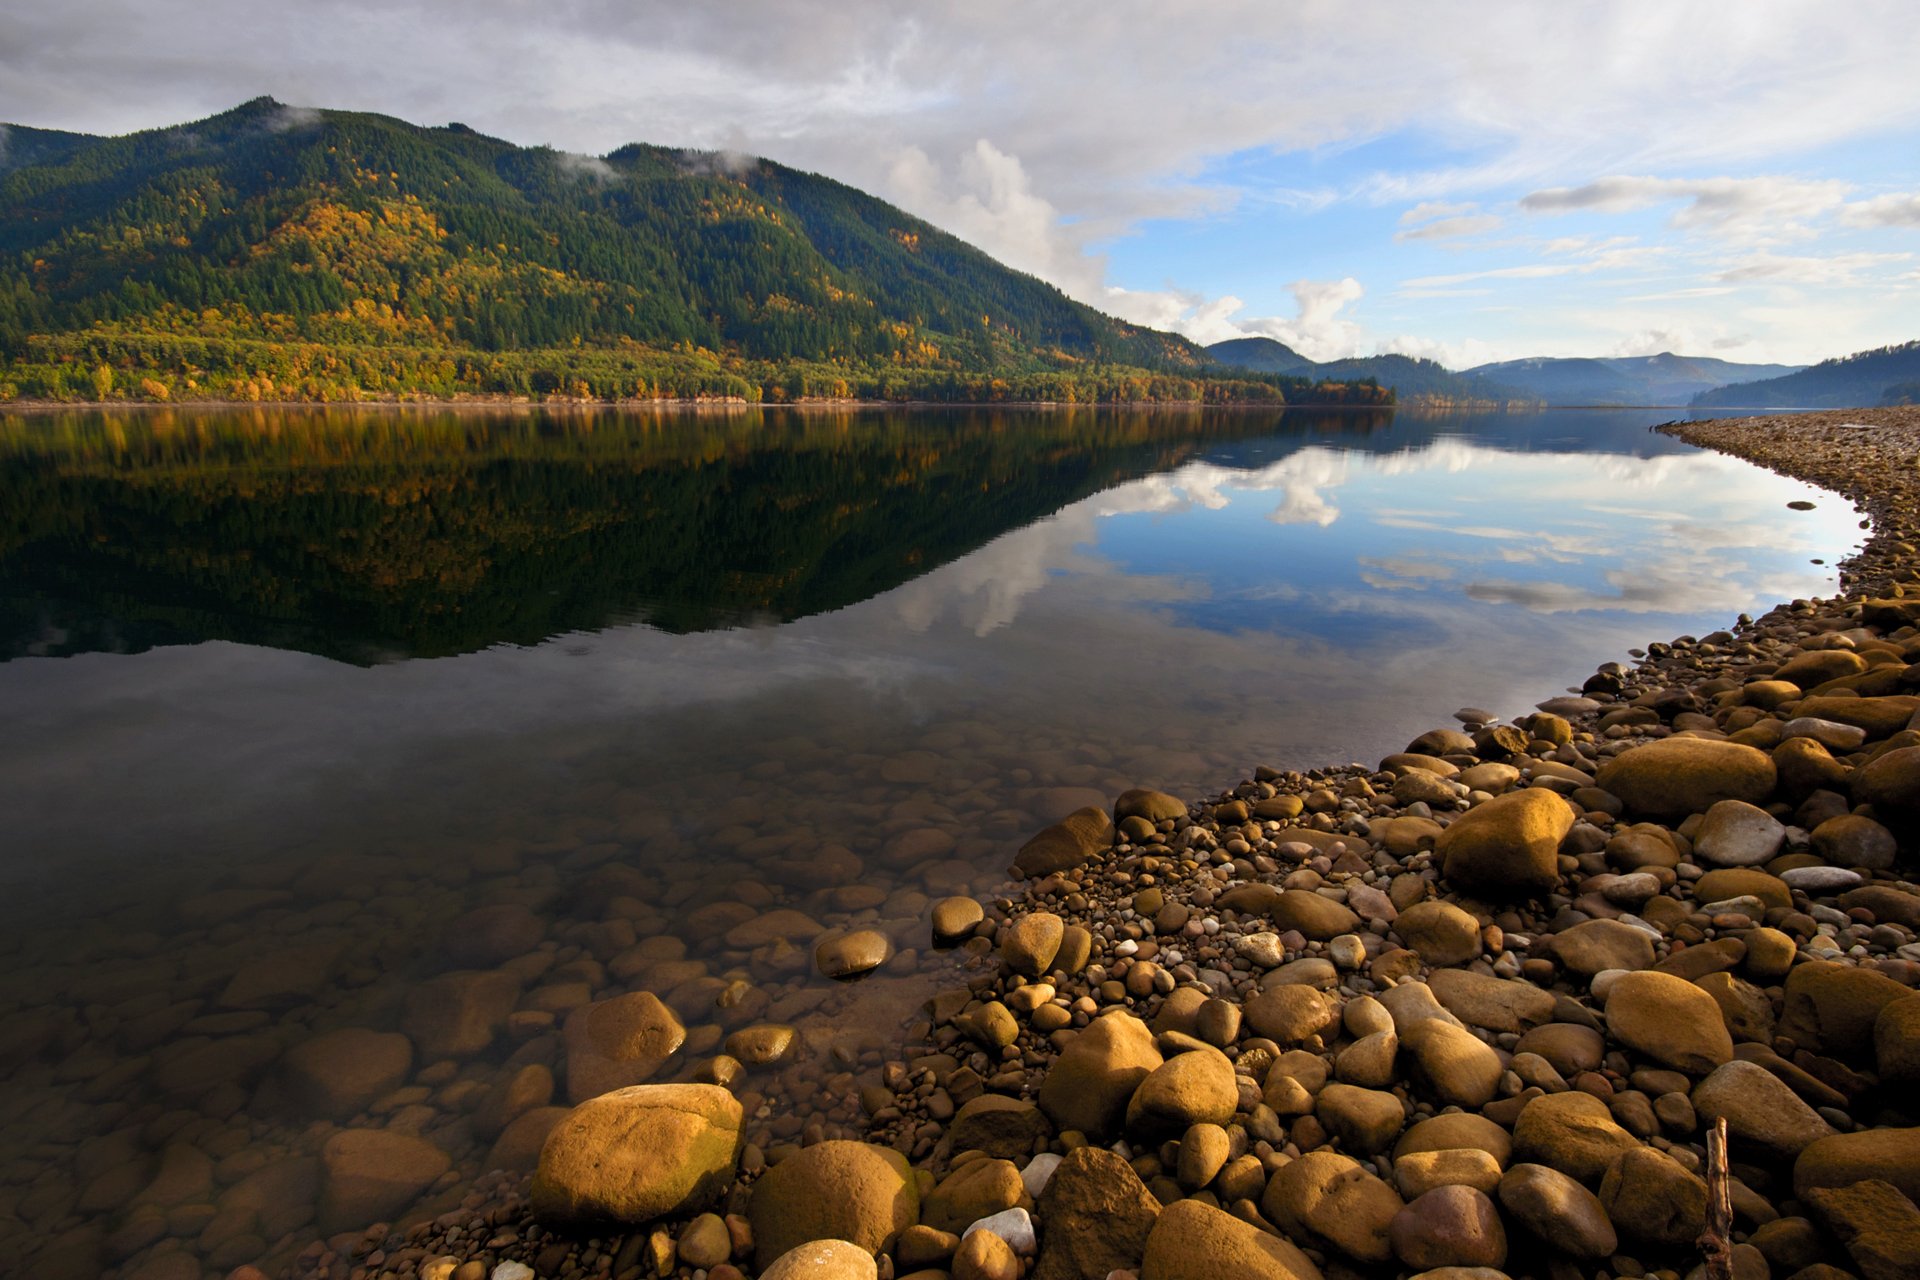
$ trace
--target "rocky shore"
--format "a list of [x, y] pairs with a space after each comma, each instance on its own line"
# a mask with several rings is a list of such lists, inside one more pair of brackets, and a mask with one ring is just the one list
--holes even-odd
[[[1140, 787], [1005, 846], [1015, 871], [1002, 896], [928, 901], [918, 943], [939, 950], [941, 987], [899, 1044], [865, 1034], [803, 1045], [747, 983], [700, 976], [706, 1002], [743, 1013], [703, 1035], [647, 990], [561, 1002], [541, 1026], [563, 1050], [559, 1073], [528, 1056], [487, 1085], [459, 1078], [465, 1042], [526, 1016], [510, 909], [467, 921], [474, 966], [420, 986], [397, 1033], [345, 1028], [309, 1040], [275, 1063], [262, 1088], [307, 1092], [343, 1116], [442, 1107], [491, 1141], [488, 1175], [450, 1205], [448, 1157], [404, 1125], [329, 1127], [305, 1176], [319, 1208], [307, 1243], [276, 1275], [491, 1280], [567, 1277], [818, 1280], [1279, 1280], [1392, 1275], [1448, 1280], [1651, 1276], [1893, 1280], [1920, 1268], [1920, 495], [1920, 410], [1881, 410], [1674, 425], [1669, 431], [1843, 493], [1871, 513], [1872, 534], [1831, 600], [1793, 602], [1710, 635], [1658, 644], [1511, 719], [1471, 707], [1377, 763], [1298, 772], [1267, 768], [1196, 802]], [[710, 919], [742, 954], [778, 951], [858, 989], [914, 967], [885, 929], [856, 927], [818, 936], [804, 916], [770, 902]], [[184, 1154], [136, 1192], [127, 1218], [171, 1230], [165, 1187], [210, 1178]], [[169, 1280], [203, 1273], [180, 1251], [141, 1256], [139, 1280]], [[628, 935], [618, 953], [655, 972], [685, 961]], [[275, 1187], [259, 1186], [253, 1222], [273, 1218]], [[824, 1059], [805, 1075], [777, 1071], [803, 1052]], [[565, 965], [583, 992], [594, 961]]]

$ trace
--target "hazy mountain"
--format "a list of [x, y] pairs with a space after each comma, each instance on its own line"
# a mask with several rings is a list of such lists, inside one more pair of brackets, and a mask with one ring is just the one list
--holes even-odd
[[1692, 403], [1705, 407], [1777, 407], [1781, 408], [1864, 407], [1920, 402], [1920, 340], [1825, 361], [1787, 375], [1717, 388], [1697, 396]]
[[1110, 318], [897, 208], [840, 183], [757, 159], [633, 144], [599, 158], [517, 146], [456, 124], [428, 129], [374, 114], [291, 109], [262, 98], [193, 124], [106, 139], [12, 126], [0, 165], [0, 394], [69, 398], [328, 398], [405, 394], [852, 396], [949, 399], [1310, 399], [1307, 388], [1266, 375], [1221, 382], [1216, 363], [1191, 341]]
[[1487, 381], [1472, 381], [1431, 360], [1403, 355], [1356, 357], [1329, 362], [1313, 362], [1279, 341], [1262, 337], [1225, 340], [1208, 346], [1205, 352], [1225, 366], [1347, 384], [1371, 381], [1392, 390], [1402, 402], [1415, 400], [1460, 402], [1469, 401], [1513, 402], [1533, 399], [1527, 393]]
[[1664, 353], [1647, 357], [1572, 358], [1539, 357], [1482, 365], [1466, 371], [1467, 377], [1520, 389], [1554, 405], [1684, 405], [1699, 393], [1733, 382], [1790, 374], [1805, 366], [1742, 364], [1717, 359]]

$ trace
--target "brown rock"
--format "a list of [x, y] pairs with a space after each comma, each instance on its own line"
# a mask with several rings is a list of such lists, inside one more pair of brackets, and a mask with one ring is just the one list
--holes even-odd
[[1498, 1189], [1498, 1199], [1513, 1219], [1556, 1251], [1583, 1258], [1606, 1258], [1616, 1253], [1618, 1236], [1598, 1197], [1565, 1174], [1541, 1164], [1521, 1163], [1506, 1171]]
[[975, 1221], [1006, 1209], [1015, 1207], [1032, 1208], [1018, 1169], [1010, 1160], [989, 1158], [971, 1160], [955, 1169], [926, 1196], [920, 1207], [920, 1222], [936, 1230], [959, 1234]]
[[887, 1239], [918, 1220], [919, 1198], [911, 1168], [897, 1151], [856, 1141], [830, 1140], [804, 1148], [776, 1164], [754, 1184], [748, 1212], [753, 1231], [756, 1259], [763, 1268], [795, 1246], [822, 1239], [846, 1240], [873, 1254]]
[[1562, 966], [1586, 978], [1608, 969], [1640, 970], [1650, 967], [1655, 959], [1654, 939], [1646, 930], [1616, 920], [1598, 919], [1580, 923], [1554, 936], [1553, 951]]
[[1896, 1187], [1879, 1179], [1868, 1179], [1846, 1187], [1813, 1189], [1809, 1194], [1810, 1203], [1832, 1233], [1842, 1241], [1865, 1280], [1909, 1280], [1920, 1275], [1920, 1209]]
[[1197, 1123], [1223, 1124], [1234, 1115], [1239, 1097], [1233, 1063], [1217, 1050], [1208, 1047], [1192, 1049], [1167, 1060], [1140, 1083], [1127, 1106], [1125, 1123], [1128, 1131], [1150, 1138], [1175, 1136]]
[[1672, 737], [1651, 741], [1617, 755], [1603, 765], [1596, 776], [1596, 785], [1618, 797], [1630, 811], [1652, 817], [1677, 819], [1705, 811], [1719, 801], [1730, 799], [1763, 805], [1771, 796], [1777, 777], [1772, 759], [1752, 747], [1708, 739]]
[[1179, 1200], [1162, 1210], [1152, 1226], [1140, 1272], [1141, 1280], [1321, 1280], [1321, 1272], [1296, 1246], [1282, 1238], [1259, 1230], [1233, 1216], [1195, 1200]]
[[1283, 1046], [1302, 1044], [1335, 1026], [1339, 1019], [1339, 1007], [1336, 1002], [1304, 984], [1286, 984], [1263, 991], [1243, 1004], [1243, 1020], [1254, 1034], [1273, 1040]]
[[1506, 1262], [1507, 1242], [1501, 1219], [1491, 1200], [1483, 1192], [1463, 1185], [1447, 1185], [1430, 1190], [1406, 1205], [1389, 1223], [1389, 1238], [1395, 1255], [1409, 1270], [1426, 1271], [1440, 1267], [1502, 1267]]
[[1518, 1161], [1545, 1165], [1583, 1182], [1597, 1183], [1620, 1153], [1639, 1148], [1638, 1140], [1615, 1123], [1605, 1102], [1580, 1090], [1535, 1097], [1522, 1108], [1514, 1128], [1514, 1154]]
[[1141, 1081], [1164, 1061], [1146, 1024], [1129, 1013], [1115, 1011], [1096, 1019], [1073, 1039], [1053, 1063], [1036, 1098], [1042, 1110], [1060, 1131], [1077, 1130], [1095, 1138], [1119, 1133], [1129, 1100]]
[[1078, 810], [1062, 821], [1044, 829], [1027, 841], [1016, 855], [1015, 866], [1029, 878], [1039, 878], [1078, 867], [1114, 841], [1112, 825], [1104, 809], [1089, 807]]
[[1913, 996], [1913, 991], [1876, 970], [1828, 961], [1811, 961], [1795, 966], [1787, 977], [1779, 1033], [1818, 1053], [1850, 1061], [1870, 1057], [1874, 1051], [1874, 1025], [1883, 1007], [1892, 1002]]
[[1606, 1005], [1607, 1026], [1616, 1040], [1658, 1062], [1690, 1074], [1702, 1074], [1732, 1059], [1732, 1041], [1713, 998], [1692, 983], [1665, 973], [1643, 971], [1621, 975], [1608, 993]]
[[1052, 1128], [1044, 1113], [1033, 1103], [994, 1094], [984, 1094], [963, 1104], [948, 1126], [953, 1151], [979, 1150], [999, 1159], [1023, 1159], [1032, 1153], [1036, 1143], [1051, 1136]]
[[685, 1041], [686, 1030], [674, 1012], [650, 992], [634, 992], [574, 1008], [563, 1026], [568, 1097], [576, 1104], [609, 1091], [649, 1081]]
[[278, 1069], [284, 1094], [300, 1113], [309, 1117], [345, 1120], [365, 1110], [371, 1103], [399, 1086], [406, 1078], [413, 1061], [412, 1045], [404, 1035], [378, 1032], [362, 1028], [347, 1028], [324, 1033], [293, 1047], [280, 1062]]
[[1705, 1229], [1707, 1190], [1705, 1182], [1665, 1154], [1652, 1148], [1638, 1147], [1622, 1153], [1610, 1165], [1601, 1184], [1599, 1198], [1610, 1222], [1630, 1239], [1654, 1246], [1678, 1248], [1690, 1246]]
[[1812, 1189], [1844, 1186], [1874, 1177], [1892, 1184], [1911, 1200], [1920, 1197], [1920, 1127], [1908, 1128], [1871, 1128], [1822, 1138], [1808, 1145], [1794, 1162], [1794, 1195], [1805, 1201]]
[[878, 1268], [872, 1251], [846, 1241], [835, 1239], [815, 1239], [797, 1245], [776, 1258], [762, 1269], [759, 1280], [877, 1280]]
[[1282, 1166], [1272, 1175], [1260, 1205], [1272, 1222], [1293, 1233], [1305, 1233], [1363, 1263], [1384, 1264], [1393, 1256], [1387, 1227], [1404, 1206], [1397, 1193], [1353, 1159], [1330, 1152], [1314, 1150]]
[[[595, 1097], [574, 1108], [552, 1131], [542, 1149], [529, 1195], [534, 1212], [547, 1221], [565, 1224], [615, 1223], [637, 1225], [705, 1206], [718, 1197], [732, 1179], [741, 1142], [741, 1103], [724, 1089], [710, 1084], [634, 1085]], [[510, 1126], [507, 1133], [539, 1113], [532, 1111]]]
[[425, 1061], [470, 1057], [485, 1051], [504, 1027], [519, 998], [521, 986], [516, 978], [504, 971], [461, 971], [441, 975], [411, 988], [400, 1027]]
[[363, 1227], [373, 1222], [390, 1220], [417, 1200], [452, 1164], [445, 1153], [426, 1141], [385, 1130], [361, 1129], [338, 1132], [321, 1148], [323, 1177], [317, 1223], [323, 1235]]
[[1523, 896], [1552, 888], [1558, 882], [1557, 849], [1575, 821], [1571, 808], [1549, 789], [1530, 788], [1507, 793], [1482, 803], [1455, 820], [1437, 841], [1436, 852], [1446, 878], [1462, 887], [1492, 896]]
[[1161, 1207], [1126, 1160], [1103, 1148], [1083, 1147], [1070, 1151], [1054, 1171], [1039, 1198], [1038, 1216], [1046, 1226], [1031, 1280], [1104, 1280], [1114, 1270], [1139, 1270]]

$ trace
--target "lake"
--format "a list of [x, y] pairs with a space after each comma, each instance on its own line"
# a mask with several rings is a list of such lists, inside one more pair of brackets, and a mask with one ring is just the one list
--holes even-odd
[[[511, 1120], [576, 1091], [561, 1042], [570, 1013], [626, 991], [652, 991], [685, 1029], [657, 1078], [684, 1078], [742, 1027], [795, 1027], [786, 1057], [745, 1077], [756, 1141], [860, 1129], [856, 1090], [928, 994], [965, 974], [927, 943], [928, 904], [950, 893], [991, 897], [1023, 840], [1069, 811], [1138, 784], [1196, 796], [1273, 768], [1377, 759], [1469, 704], [1512, 718], [1646, 641], [1709, 632], [1781, 600], [1824, 594], [1861, 535], [1858, 512], [1834, 496], [1648, 431], [1672, 411], [1460, 413], [1151, 410], [483, 411], [268, 408], [0, 416], [0, 703], [6, 1041], [0, 1048], [0, 1252], [51, 1276], [184, 1247], [213, 1275], [363, 1225], [321, 1195], [315, 1153], [336, 1124], [422, 1135], [451, 1162], [420, 1195], [425, 1210], [456, 1203], [485, 1169], [527, 1157]], [[849, 924], [886, 933], [895, 953], [872, 978], [840, 985], [813, 971], [815, 938]], [[376, 1036], [347, 1065], [301, 1058], [301, 1046], [347, 1027]]]

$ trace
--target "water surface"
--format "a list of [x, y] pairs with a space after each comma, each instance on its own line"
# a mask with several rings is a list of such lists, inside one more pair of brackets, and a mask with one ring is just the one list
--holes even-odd
[[[485, 1050], [430, 1070], [427, 1099], [393, 1115], [452, 1154], [456, 1197], [489, 1157], [459, 1087], [532, 1062], [564, 1066], [551, 1027], [582, 1000], [648, 988], [679, 1010], [691, 1043], [664, 1075], [687, 1069], [737, 1025], [770, 1018], [802, 1027], [802, 1061], [750, 1083], [833, 1126], [851, 1124], [854, 1075], [938, 978], [924, 946], [928, 897], [989, 890], [1036, 827], [1135, 784], [1195, 795], [1274, 767], [1377, 758], [1469, 703], [1512, 716], [1645, 640], [1708, 632], [1779, 600], [1825, 593], [1860, 530], [1841, 499], [1649, 432], [1657, 411], [1442, 416], [1178, 411], [587, 413], [188, 411], [0, 418], [0, 845], [8, 940], [0, 1156], [16, 1209], [0, 1226], [0, 1255], [60, 1237], [94, 1249], [131, 1211], [90, 1181], [104, 1134], [151, 1159], [182, 1131], [218, 1158], [244, 1148], [292, 1169], [324, 1135], [272, 1097], [278, 1051], [330, 1027], [396, 1027], [413, 983], [472, 961], [454, 923], [475, 906], [517, 902], [538, 916], [520, 1020]], [[860, 921], [888, 931], [902, 952], [878, 979], [837, 987], [809, 973], [810, 938], [729, 946], [733, 923], [783, 905], [825, 928]], [[318, 1228], [297, 1213], [285, 1220], [221, 1219], [181, 1237], [212, 1271], [296, 1248]], [[235, 998], [232, 982], [295, 953], [323, 958], [270, 999]], [[218, 1211], [240, 1175], [228, 1169], [195, 1195]], [[208, 1051], [228, 1065], [197, 1073], [179, 1064]]]

